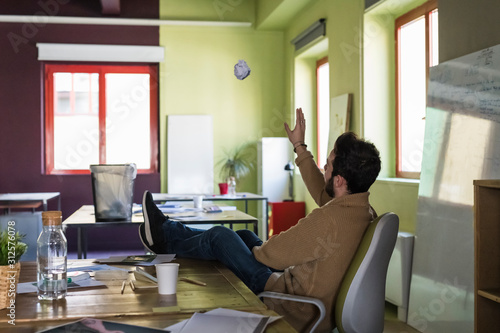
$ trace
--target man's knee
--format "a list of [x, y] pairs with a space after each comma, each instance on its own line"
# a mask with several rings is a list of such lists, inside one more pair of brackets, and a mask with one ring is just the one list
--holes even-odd
[[214, 226], [206, 231], [206, 233], [210, 234], [211, 237], [221, 237], [228, 238], [226, 237], [236, 236], [236, 234], [233, 230], [223, 226]]
[[253, 233], [253, 232], [247, 229], [239, 229], [241, 230], [237, 230], [236, 233], [242, 238], [247, 237], [245, 236], [249, 236], [255, 233]]

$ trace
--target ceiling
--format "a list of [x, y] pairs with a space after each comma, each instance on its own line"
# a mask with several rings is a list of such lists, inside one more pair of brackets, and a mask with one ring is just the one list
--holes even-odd
[[305, 8], [309, 5], [317, 1], [318, 0], [256, 0], [256, 9], [257, 15], [256, 24], [258, 29], [280, 30], [286, 28], [295, 16], [296, 16]]
[[[278, 29], [278, 30], [286, 28], [292, 19], [302, 11], [307, 6], [317, 1], [318, 0], [247, 0], [249, 1], [253, 1], [256, 15], [255, 24], [258, 29], [271, 30]], [[102, 14], [106, 15], [119, 16], [121, 11], [120, 0], [100, 0], [102, 10]], [[210, 2], [214, 0], [206, 0]]]

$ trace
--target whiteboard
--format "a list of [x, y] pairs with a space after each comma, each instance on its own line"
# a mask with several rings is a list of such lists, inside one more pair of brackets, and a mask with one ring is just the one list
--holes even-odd
[[500, 179], [500, 45], [477, 52], [431, 67], [428, 89], [426, 122], [422, 168], [419, 191], [416, 232], [408, 317], [408, 324], [422, 332], [473, 332], [474, 309], [473, 179]]
[[177, 194], [209, 194], [214, 193], [214, 172], [213, 143], [213, 121], [211, 115], [168, 115], [167, 120], [167, 188], [168, 193]]
[[330, 124], [329, 131], [328, 148], [324, 156], [327, 156], [334, 147], [336, 141], [339, 136], [349, 130], [349, 124], [351, 108], [352, 100], [352, 94], [344, 94], [339, 96], [333, 97], [330, 104]]
[[290, 155], [290, 142], [288, 138], [280, 137], [263, 137], [258, 143], [258, 164], [259, 194], [268, 198], [268, 202], [281, 202], [287, 199], [294, 199], [289, 196], [290, 177], [290, 173], [284, 169], [288, 162], [293, 161], [293, 159]]

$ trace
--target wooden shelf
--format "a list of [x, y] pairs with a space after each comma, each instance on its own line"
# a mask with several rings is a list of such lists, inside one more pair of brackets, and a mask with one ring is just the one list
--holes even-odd
[[495, 302], [500, 303], [500, 288], [498, 289], [480, 290], [478, 290], [477, 294], [480, 296], [487, 298]]
[[474, 237], [475, 297], [475, 319], [474, 324], [476, 333], [500, 332], [500, 180], [474, 180]]
[[486, 179], [484, 180], [474, 180], [473, 183], [474, 186], [478, 186], [490, 188], [500, 188], [500, 180], [496, 180]]

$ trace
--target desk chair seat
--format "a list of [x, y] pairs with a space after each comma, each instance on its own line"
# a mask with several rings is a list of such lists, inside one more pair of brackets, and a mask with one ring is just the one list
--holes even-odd
[[[335, 307], [335, 319], [337, 326], [336, 331], [343, 333], [382, 333], [384, 326], [385, 298], [385, 289], [387, 270], [390, 259], [396, 242], [399, 225], [399, 217], [393, 213], [387, 213], [380, 216], [370, 223], [341, 284]], [[269, 297], [311, 303], [316, 305], [320, 311], [320, 315], [310, 332], [314, 332], [317, 327], [326, 315], [324, 305], [319, 299], [273, 292], [263, 292], [257, 296], [262, 297]]]

